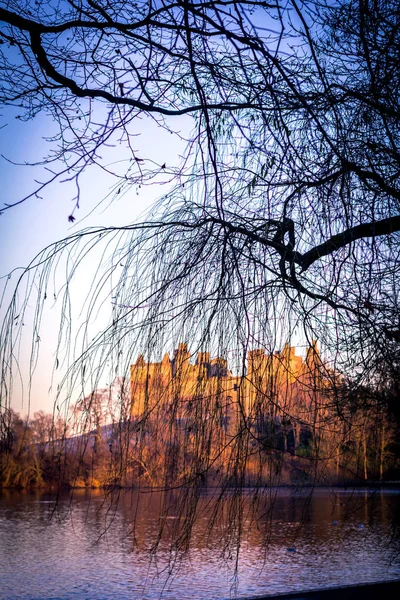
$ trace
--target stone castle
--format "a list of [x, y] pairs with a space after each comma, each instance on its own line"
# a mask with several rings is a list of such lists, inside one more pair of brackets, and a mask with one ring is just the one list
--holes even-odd
[[161, 362], [147, 363], [141, 354], [131, 368], [131, 415], [134, 420], [143, 418], [157, 410], [173, 411], [176, 418], [184, 419], [195, 400], [199, 400], [208, 405], [209, 412], [216, 405], [224, 408], [226, 419], [237, 420], [239, 412], [243, 418], [262, 413], [279, 414], [295, 414], [299, 421], [305, 423], [315, 420], [315, 403], [316, 395], [321, 396], [321, 391], [329, 387], [329, 370], [325, 368], [321, 360], [317, 342], [313, 342], [307, 350], [305, 358], [296, 355], [295, 349], [288, 344], [279, 352], [268, 354], [262, 349], [250, 350], [247, 354], [247, 366], [245, 374], [233, 375], [229, 370], [227, 360], [219, 357], [211, 359], [209, 352], [198, 352], [194, 364], [186, 343], [180, 343], [172, 358], [166, 353]]

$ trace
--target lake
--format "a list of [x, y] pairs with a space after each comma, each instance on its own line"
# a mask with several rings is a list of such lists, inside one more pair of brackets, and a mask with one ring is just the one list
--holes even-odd
[[[0, 491], [0, 600], [57, 599], [123, 600], [164, 598], [169, 599], [219, 599], [251, 597], [341, 585], [400, 579], [400, 494], [398, 490], [313, 490], [271, 489], [258, 496], [248, 489], [243, 500], [231, 492], [228, 501], [219, 500], [220, 490], [207, 490], [198, 500], [196, 511], [192, 511], [184, 490], [169, 493], [125, 490], [108, 495], [100, 491], [80, 491], [56, 497], [42, 491], [30, 492]], [[182, 505], [192, 529], [189, 537], [180, 516]]]

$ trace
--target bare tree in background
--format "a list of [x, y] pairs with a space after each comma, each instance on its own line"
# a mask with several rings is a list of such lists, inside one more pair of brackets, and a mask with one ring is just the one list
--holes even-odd
[[[32, 194], [2, 207], [7, 211], [20, 202], [34, 202], [41, 189], [64, 177], [76, 181], [76, 209], [80, 204], [79, 183], [82, 173], [93, 165], [109, 170], [100, 157], [103, 146], [119, 142], [128, 152], [116, 176], [115, 196], [139, 185], [168, 182], [168, 191], [143, 222], [121, 227], [83, 230], [47, 248], [32, 261], [20, 279], [2, 329], [2, 406], [7, 410], [15, 361], [14, 352], [33, 279], [38, 284], [36, 321], [40, 323], [51, 285], [51, 272], [64, 252], [70, 261], [68, 285], [64, 288], [63, 307], [70, 303], [69, 287], [83, 258], [96, 247], [103, 251], [104, 273], [97, 272], [86, 307], [90, 316], [112, 295], [112, 313], [109, 325], [92, 340], [85, 339], [65, 367], [58, 393], [59, 402], [90, 379], [93, 389], [104, 371], [125, 376], [138, 353], [152, 363], [181, 341], [189, 341], [193, 352], [210, 350], [216, 357], [235, 352], [237, 372], [245, 377], [245, 355], [254, 347], [273, 353], [299, 329], [307, 342], [318, 337], [331, 363], [328, 375], [338, 368], [365, 383], [376, 382], [376, 365], [396, 365], [400, 337], [398, 235], [400, 228], [399, 77], [398, 65], [399, 30], [398, 9], [396, 1], [280, 2], [120, 2], [116, 0], [23, 3], [12, 0], [0, 3], [1, 103], [20, 107], [19, 118], [28, 119], [45, 110], [60, 127], [45, 163], [52, 168], [50, 179], [32, 190]], [[192, 130], [180, 168], [172, 169], [140, 154], [140, 142], [133, 143], [136, 120], [145, 116], [172, 133], [178, 130], [178, 116], [191, 116]], [[241, 467], [249, 453], [264, 443], [242, 415], [236, 434], [228, 444], [235, 490], [246, 484]], [[197, 446], [197, 460], [191, 468], [193, 501], [213, 460], [210, 446]], [[134, 430], [139, 446], [151, 432], [160, 441], [163, 437], [147, 414]], [[57, 358], [65, 344], [71, 346], [71, 330], [67, 324], [60, 335]], [[177, 433], [168, 451], [171, 464], [182, 441]], [[36, 330], [32, 341], [32, 365], [36, 361], [39, 345]], [[138, 450], [135, 464], [146, 465], [151, 459]], [[274, 402], [271, 390], [263, 395], [266, 406]], [[207, 436], [213, 428], [212, 417], [203, 430]], [[330, 403], [344, 415], [339, 399]]]

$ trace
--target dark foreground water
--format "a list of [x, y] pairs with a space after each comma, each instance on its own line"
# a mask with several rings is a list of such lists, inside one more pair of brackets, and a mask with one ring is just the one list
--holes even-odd
[[[218, 490], [211, 490], [200, 499], [195, 516], [191, 539], [186, 537], [177, 506], [181, 500], [178, 492], [166, 498], [163, 494], [131, 491], [105, 498], [101, 492], [75, 492], [73, 499], [65, 495], [57, 499], [42, 492], [32, 493], [0, 492], [0, 600], [60, 599], [121, 600], [166, 598], [175, 600], [247, 597], [343, 585], [400, 579], [400, 492], [391, 490], [373, 492], [344, 490], [326, 491], [316, 490], [310, 498], [308, 491], [281, 490], [268, 492], [265, 500], [255, 502], [251, 491], [243, 504], [234, 499], [229, 506], [217, 505]], [[253, 508], [257, 508], [257, 518], [252, 518]], [[239, 510], [243, 511], [241, 519], [235, 520]], [[241, 531], [237, 527], [239, 521], [244, 525]], [[210, 526], [210, 514], [216, 517]], [[240, 548], [236, 545], [240, 533]]]

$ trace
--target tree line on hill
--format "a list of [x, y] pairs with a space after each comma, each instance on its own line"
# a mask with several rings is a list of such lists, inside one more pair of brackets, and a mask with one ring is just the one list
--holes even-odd
[[[99, 406], [96, 418], [88, 421], [83, 418], [82, 404], [76, 406], [67, 420], [39, 411], [30, 418], [22, 418], [14, 410], [8, 413], [8, 424], [0, 441], [0, 486], [6, 488], [68, 488], [97, 487], [112, 488], [141, 486], [170, 489], [191, 486], [202, 488], [206, 485], [225, 488], [258, 487], [278, 485], [320, 485], [361, 484], [399, 479], [400, 470], [399, 428], [395, 414], [397, 394], [391, 387], [374, 391], [341, 382], [340, 389], [332, 389], [313, 396], [313, 401], [324, 407], [320, 417], [314, 412], [306, 420], [293, 410], [291, 414], [277, 406], [271, 412], [271, 403], [258, 402], [257, 408], [249, 415], [242, 415], [240, 403], [228, 405], [222, 396], [206, 397], [195, 396], [183, 406], [181, 401], [162, 403], [139, 418], [126, 414], [114, 422], [104, 423], [111, 417]], [[295, 401], [302, 400], [297, 389]]]

